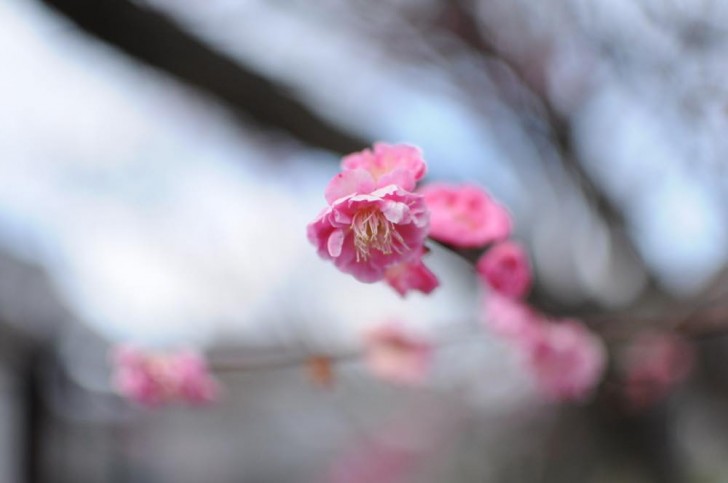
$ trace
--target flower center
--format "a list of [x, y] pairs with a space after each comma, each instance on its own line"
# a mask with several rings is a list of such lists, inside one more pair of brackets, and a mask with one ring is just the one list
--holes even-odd
[[395, 229], [393, 223], [386, 219], [382, 212], [373, 208], [370, 208], [359, 211], [353, 218], [351, 228], [354, 233], [354, 245], [356, 253], [356, 261], [366, 261], [370, 256], [370, 250], [375, 249], [386, 255], [388, 255], [394, 252], [399, 253], [408, 248], [402, 237]]

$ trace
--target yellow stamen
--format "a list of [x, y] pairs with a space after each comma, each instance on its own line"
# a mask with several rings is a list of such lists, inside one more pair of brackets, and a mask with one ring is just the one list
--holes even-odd
[[356, 252], [356, 261], [366, 261], [370, 256], [370, 249], [375, 249], [388, 256], [393, 252], [401, 253], [403, 249], [408, 248], [402, 237], [394, 228], [393, 223], [386, 219], [382, 212], [373, 208], [368, 208], [357, 213], [353, 218], [351, 228], [354, 233], [354, 245]]

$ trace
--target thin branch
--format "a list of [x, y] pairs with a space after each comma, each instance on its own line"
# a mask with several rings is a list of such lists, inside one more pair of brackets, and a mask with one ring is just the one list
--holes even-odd
[[[630, 312], [606, 313], [593, 313], [581, 314], [578, 318], [596, 332], [609, 341], [615, 342], [629, 339], [637, 333], [646, 329], [667, 330], [675, 331], [687, 337], [699, 338], [728, 335], [728, 293], [717, 293], [707, 300], [696, 302], [690, 307], [686, 309], [674, 308], [657, 315], [643, 316]], [[476, 264], [484, 249], [471, 250], [465, 250], [429, 238], [428, 242], [447, 250], [456, 255], [472, 266]], [[551, 314], [557, 316], [561, 314]]]
[[[260, 358], [256, 360], [249, 358], [238, 358], [210, 357], [209, 366], [213, 372], [220, 373], [252, 372], [261, 371], [291, 369], [305, 366], [315, 357], [324, 357], [334, 364], [357, 362], [367, 355], [365, 350], [354, 350], [346, 352], [330, 353], [312, 348], [295, 354], [271, 358]], [[452, 330], [444, 334], [440, 334], [439, 338], [433, 341], [434, 350], [441, 350], [458, 344], [478, 340], [473, 337], [480, 335], [481, 331], [478, 324], [465, 324], [456, 331]]]
[[[294, 368], [304, 366], [309, 362], [311, 358], [321, 354], [312, 352], [305, 354], [297, 354], [293, 356], [282, 357], [278, 359], [265, 361], [239, 360], [236, 361], [230, 360], [225, 361], [221, 360], [210, 362], [210, 369], [214, 372], [219, 373], [246, 372], [263, 371]], [[354, 361], [358, 359], [362, 356], [362, 352], [354, 352], [334, 354], [328, 354], [324, 356], [334, 363], [341, 363]]]
[[[593, 180], [576, 155], [572, 139], [570, 121], [557, 110], [543, 89], [532, 76], [527, 75], [524, 68], [497, 48], [492, 41], [484, 36], [466, 4], [467, 0], [457, 0], [447, 3], [448, 23], [453, 32], [471, 48], [489, 58], [497, 59], [512, 75], [515, 79], [508, 79], [509, 83], [515, 80], [526, 93], [531, 106], [524, 102], [522, 95], [518, 100], [509, 94], [512, 90], [501, 80], [495, 84], [500, 88], [500, 96], [513, 104], [516, 109], [527, 112], [530, 116], [542, 120], [538, 125], [539, 130], [545, 128], [545, 132], [537, 133], [544, 135], [550, 142], [564, 168], [591, 206], [609, 225], [616, 232], [625, 233], [625, 222], [621, 208], [612, 201]], [[633, 253], [638, 253], [630, 239], [625, 237], [625, 241]], [[655, 289], [656, 285], [648, 270], [648, 286]], [[531, 131], [535, 130], [533, 126], [526, 126]]]

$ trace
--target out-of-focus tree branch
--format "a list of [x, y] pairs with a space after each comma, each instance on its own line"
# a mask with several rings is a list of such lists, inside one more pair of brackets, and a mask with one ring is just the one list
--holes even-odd
[[41, 0], [60, 12], [88, 33], [122, 51], [132, 57], [167, 73], [222, 100], [228, 107], [243, 118], [250, 118], [264, 125], [286, 131], [294, 137], [307, 144], [341, 153], [358, 150], [369, 143], [334, 126], [285, 92], [285, 88], [265, 78], [209, 47], [186, 32], [164, 16], [126, 0]]
[[[601, 218], [637, 260], [642, 260], [637, 249], [625, 230], [625, 221], [622, 210], [614, 203], [594, 181], [582, 164], [574, 148], [570, 120], [559, 112], [545, 91], [543, 80], [545, 74], [541, 72], [533, 72], [532, 65], [527, 68], [498, 49], [493, 38], [484, 33], [476, 21], [472, 12], [474, 8], [472, 0], [457, 0], [443, 3], [442, 27], [448, 29], [475, 51], [502, 64], [512, 74], [506, 79], [494, 78], [500, 96], [518, 112], [523, 113], [525, 117], [541, 121], [524, 126], [534, 137], [535, 144], [543, 153], [544, 159], [554, 158], [560, 161], [563, 167], [596, 214]], [[656, 280], [649, 270], [645, 270], [647, 278], [645, 288], [650, 291], [652, 298], [665, 299], [664, 293], [658, 288]], [[547, 299], [543, 300], [538, 291], [534, 295], [534, 303], [550, 305]], [[514, 95], [514, 79], [519, 85], [515, 88], [524, 91], [526, 95]], [[546, 149], [545, 142], [551, 146]], [[585, 310], [579, 310], [579, 315]]]
[[[522, 102], [514, 107], [521, 110], [530, 109], [529, 115], [542, 119], [546, 130], [543, 134], [550, 139], [561, 161], [576, 183], [599, 214], [614, 225], [621, 226], [623, 221], [621, 212], [593, 181], [576, 157], [573, 147], [569, 122], [559, 113], [543, 90], [538, 81], [542, 76], [526, 72], [520, 64], [498, 50], [491, 39], [485, 37], [476, 23], [465, 0], [457, 0], [446, 4], [446, 23], [460, 39], [476, 51], [488, 57], [496, 59], [504, 65], [520, 83], [520, 87], [528, 91], [530, 101], [536, 105], [527, 106]], [[504, 91], [505, 97], [512, 102], [519, 102], [511, 97]]]

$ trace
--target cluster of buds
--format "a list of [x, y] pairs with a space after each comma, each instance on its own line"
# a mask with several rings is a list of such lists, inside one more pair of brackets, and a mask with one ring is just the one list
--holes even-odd
[[[531, 287], [532, 275], [526, 251], [511, 239], [512, 221], [509, 212], [484, 190], [471, 184], [456, 185], [435, 183], [416, 189], [427, 170], [421, 151], [413, 146], [377, 144], [372, 148], [343, 158], [340, 172], [330, 182], [325, 192], [328, 205], [308, 227], [308, 236], [322, 258], [333, 261], [336, 267], [363, 282], [385, 281], [403, 296], [412, 290], [428, 294], [439, 285], [438, 279], [422, 262], [427, 250], [424, 244], [428, 237], [454, 249], [486, 249], [475, 267], [486, 294], [485, 318], [487, 327], [515, 344], [542, 393], [553, 400], [580, 400], [586, 398], [600, 380], [605, 366], [606, 352], [601, 341], [582, 324], [574, 320], [556, 320], [539, 313], [525, 302]], [[386, 379], [407, 382], [420, 381], [430, 359], [431, 347], [401, 327], [389, 325], [375, 329], [365, 336], [371, 366], [374, 373]]]

